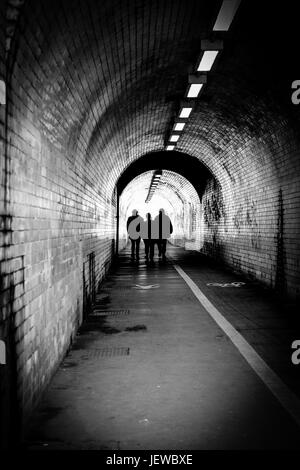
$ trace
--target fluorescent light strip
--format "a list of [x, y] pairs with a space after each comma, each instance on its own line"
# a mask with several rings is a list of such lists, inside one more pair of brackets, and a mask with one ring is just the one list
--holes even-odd
[[216, 51], [211, 50], [207, 51], [209, 50], [205, 51], [204, 52], [199, 65], [197, 69], [198, 72], [210, 71], [217, 56], [219, 51], [215, 50]]
[[213, 31], [228, 31], [237, 10], [239, 6], [241, 0], [223, 0], [223, 2], [217, 18], [215, 24], [213, 28]]
[[171, 151], [174, 150], [175, 146], [176, 145], [167, 145], [166, 149], [167, 151]]
[[181, 131], [183, 130], [186, 123], [185, 122], [183, 123], [179, 122], [181, 123], [176, 123], [174, 126], [174, 131]]
[[171, 135], [170, 140], [169, 138], [170, 142], [177, 142], [179, 139], [179, 135]]
[[6, 85], [4, 81], [2, 80], [0, 80], [0, 105], [5, 105], [6, 103]]
[[183, 107], [180, 113], [179, 118], [187, 118], [189, 117], [192, 110], [192, 107]]
[[199, 93], [200, 93], [201, 89], [203, 86], [203, 84], [192, 83], [191, 85], [190, 83], [189, 89], [187, 95], [188, 98], [194, 98], [198, 97]]

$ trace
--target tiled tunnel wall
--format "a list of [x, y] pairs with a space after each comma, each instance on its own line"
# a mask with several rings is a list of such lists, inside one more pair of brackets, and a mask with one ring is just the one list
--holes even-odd
[[[11, 39], [7, 63], [12, 74], [8, 79], [8, 104], [0, 109], [1, 164], [4, 169], [1, 184], [2, 224], [1, 271], [2, 290], [0, 327], [7, 344], [9, 366], [3, 381], [2, 409], [9, 410], [8, 401], [17, 400], [25, 414], [30, 411], [69, 345], [84, 312], [111, 261], [116, 230], [115, 184], [122, 171], [138, 158], [150, 151], [163, 150], [166, 132], [176, 113], [176, 103], [184, 96], [188, 72], [198, 56], [200, 41], [211, 29], [217, 1], [167, 0], [131, 2], [104, 0], [100, 2], [77, 0], [25, 0], [21, 15], [10, 30]], [[293, 296], [299, 295], [299, 250], [299, 114], [292, 115], [282, 97], [270, 88], [270, 77], [265, 70], [264, 58], [257, 58], [257, 44], [249, 39], [251, 33], [242, 23], [235, 33], [235, 41], [228, 44], [176, 148], [201, 160], [216, 178], [208, 183], [202, 200], [205, 235], [203, 250], [210, 255], [221, 257], [230, 265]], [[0, 47], [0, 74], [4, 73], [4, 50]], [[18, 381], [18, 398], [9, 394]], [[7, 134], [4, 128], [5, 114], [7, 118]], [[255, 79], [258, 68], [260, 84]]]
[[[4, 227], [2, 245], [4, 260], [1, 267], [2, 293], [1, 330], [7, 345], [8, 360], [17, 370], [17, 386], [9, 376], [6, 381], [5, 392], [8, 396], [12, 389], [19, 392], [11, 408], [19, 406], [25, 419], [36, 403], [38, 398], [73, 340], [76, 330], [95, 295], [96, 289], [109, 267], [115, 247], [115, 198], [104, 191], [100, 165], [96, 169], [81, 150], [82, 141], [74, 136], [66, 138], [62, 116], [56, 115], [57, 121], [53, 124], [53, 115], [60, 111], [47, 100], [47, 93], [42, 84], [55, 88], [55, 84], [49, 76], [54, 67], [59, 77], [58, 50], [48, 57], [49, 63], [39, 63], [37, 57], [40, 44], [38, 39], [33, 37], [29, 26], [24, 35], [24, 41], [12, 42], [12, 50], [18, 47], [7, 97], [7, 151], [1, 154], [1, 162], [7, 165], [3, 174], [6, 180], [2, 186], [6, 199], [2, 214]], [[59, 106], [67, 107], [63, 94], [57, 94]], [[65, 84], [73, 78], [70, 71], [63, 78]], [[7, 396], [2, 401], [4, 409], [9, 409]], [[1, 125], [4, 111], [1, 106]], [[74, 93], [80, 94], [74, 85]], [[13, 349], [9, 347], [12, 338]], [[14, 368], [8, 364], [7, 370]]]
[[170, 242], [178, 246], [184, 247], [185, 249], [200, 250], [203, 244], [204, 229], [203, 222], [203, 215], [202, 206], [200, 202], [199, 196], [194, 188], [189, 181], [175, 173], [170, 171], [165, 171], [163, 174], [163, 179], [161, 184], [158, 189], [158, 193], [164, 194], [167, 188], [179, 196], [179, 204], [174, 202], [173, 223], [174, 230], [170, 238]]
[[[6, 230], [5, 230], [7, 221], [6, 218], [5, 195], [5, 181], [4, 177], [5, 173], [5, 106], [2, 102], [0, 105], [0, 152], [1, 174], [0, 196], [1, 230], [0, 235], [1, 239], [0, 248], [0, 290], [2, 293], [7, 282], [5, 277], [6, 265], [5, 254]], [[11, 365], [10, 358], [6, 356], [6, 360], [8, 367], [0, 365], [0, 448], [2, 441], [4, 446], [7, 440], [6, 427], [11, 418], [8, 410], [8, 406], [12, 390], [10, 386], [11, 379], [10, 375]], [[5, 13], [4, 2], [0, 2], [0, 80], [5, 81]], [[0, 298], [0, 339], [8, 344], [8, 328], [5, 328], [3, 316], [4, 298], [3, 293]]]
[[36, 90], [27, 88], [28, 80], [34, 81], [33, 73], [28, 66], [28, 62], [20, 60], [15, 69], [13, 80], [14, 93], [8, 104], [14, 110], [9, 119], [11, 173], [10, 178], [10, 206], [12, 213], [12, 226], [13, 234], [11, 250], [19, 256], [24, 272], [23, 284], [14, 290], [14, 303], [18, 306], [15, 311], [15, 325], [17, 329], [17, 344], [18, 366], [23, 379], [23, 409], [30, 409], [36, 398], [36, 394], [47, 382], [68, 347], [85, 311], [93, 297], [97, 286], [107, 271], [114, 248], [115, 224], [115, 209], [112, 199], [106, 198], [98, 184], [97, 179], [101, 180], [100, 167], [94, 170], [77, 148], [75, 163], [74, 154], [70, 148], [74, 142], [57, 141], [57, 126], [42, 128], [36, 114], [41, 104], [41, 98]]
[[300, 228], [299, 211], [299, 170], [300, 166], [299, 151], [299, 140], [296, 133], [280, 125], [262, 138], [249, 139], [244, 145], [237, 149], [239, 160], [246, 163], [241, 177], [232, 180], [228, 186], [221, 187], [215, 180], [210, 181], [203, 196], [203, 205], [205, 229], [205, 239], [203, 251], [207, 254], [223, 260], [232, 267], [274, 288], [283, 295], [287, 293], [294, 297], [299, 297], [299, 240], [298, 236]]

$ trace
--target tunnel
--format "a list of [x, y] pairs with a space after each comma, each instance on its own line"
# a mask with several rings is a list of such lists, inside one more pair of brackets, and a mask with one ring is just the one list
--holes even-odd
[[[8, 0], [0, 6], [0, 103], [1, 221], [0, 412], [0, 448], [132, 449], [299, 448], [300, 405], [299, 358], [299, 238], [300, 150], [297, 43], [297, 16], [289, 1], [269, 7], [256, 0]], [[162, 207], [173, 222], [165, 264], [156, 257], [153, 267], [146, 264], [141, 241], [139, 262], [132, 262], [126, 221], [135, 208], [143, 218], [149, 211], [155, 216]], [[251, 416], [260, 416], [267, 413], [259, 428], [251, 422]], [[77, 415], [74, 422], [67, 417], [73, 399]], [[95, 394], [100, 407], [89, 411]], [[94, 430], [81, 437], [81, 430], [90, 427]]]

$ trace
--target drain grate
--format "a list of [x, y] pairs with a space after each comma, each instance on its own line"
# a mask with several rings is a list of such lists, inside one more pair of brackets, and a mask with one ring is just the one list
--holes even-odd
[[87, 350], [85, 354], [84, 353], [84, 357], [88, 357], [90, 359], [96, 359], [100, 358], [109, 357], [128, 356], [130, 353], [130, 348], [126, 347], [114, 347], [110, 348], [105, 348], [99, 349], [101, 348], [91, 349]]
[[95, 308], [90, 316], [90, 318], [94, 317], [115, 316], [129, 315], [130, 311], [125, 309], [123, 310], [108, 310], [110, 311], [99, 310], [96, 308]]

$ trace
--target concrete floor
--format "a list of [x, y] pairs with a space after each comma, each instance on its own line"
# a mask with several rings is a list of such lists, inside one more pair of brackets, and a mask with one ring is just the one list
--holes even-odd
[[[300, 395], [299, 369], [291, 364], [291, 341], [300, 337], [291, 304], [281, 302], [266, 289], [209, 261], [198, 253], [169, 246], [167, 264], [146, 265], [143, 258], [138, 264], [131, 264], [128, 248], [121, 253], [119, 265], [110, 272], [97, 297], [96, 309], [83, 326], [74, 346], [59, 368], [31, 421], [25, 444], [28, 449], [123, 449], [271, 449], [300, 448], [300, 429], [248, 364], [233, 344], [201, 305], [188, 286], [175, 270], [172, 263], [179, 264], [211, 301], [295, 393]], [[207, 286], [210, 282], [227, 283], [234, 281], [246, 282], [240, 287]]]

